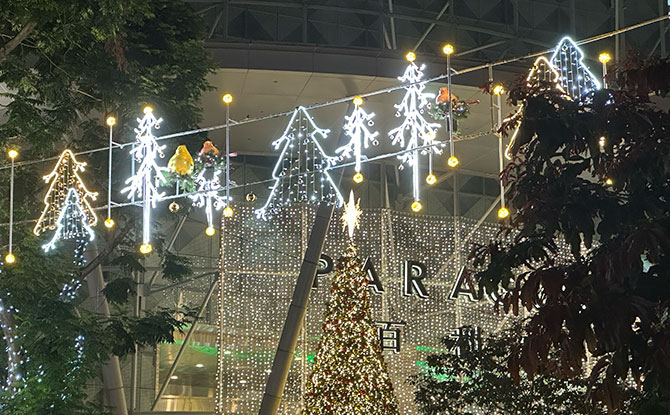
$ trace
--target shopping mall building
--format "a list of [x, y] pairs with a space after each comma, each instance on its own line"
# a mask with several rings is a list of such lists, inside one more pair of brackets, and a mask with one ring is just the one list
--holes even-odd
[[[449, 2], [420, 0], [274, 2], [249, 0], [190, 0], [208, 24], [208, 50], [221, 67], [209, 79], [216, 89], [203, 95], [204, 126], [224, 126], [227, 112], [220, 96], [230, 92], [230, 149], [236, 153], [232, 160], [234, 216], [222, 217], [215, 211], [216, 236], [207, 237], [205, 213], [198, 209], [177, 211], [162, 224], [170, 249], [193, 260], [194, 276], [176, 284], [162, 279], [159, 264], [149, 264], [138, 278], [138, 313], [162, 307], [188, 307], [200, 315], [195, 323], [176, 335], [177, 342], [144, 349], [121, 362], [124, 390], [129, 410], [136, 414], [215, 414], [236, 414], [257, 415], [314, 221], [316, 206], [308, 200], [283, 204], [263, 219], [257, 213], [273, 196], [276, 165], [283, 162], [282, 147], [272, 144], [283, 136], [297, 106], [306, 107], [306, 114], [299, 113], [300, 122], [330, 130], [321, 140], [323, 153], [332, 156], [349, 140], [343, 128], [345, 117], [356, 108], [352, 97], [365, 96], [364, 110], [375, 115], [368, 128], [379, 132], [376, 141], [363, 151], [362, 182], [354, 182], [355, 163], [328, 169], [329, 183], [346, 198], [352, 189], [364, 211], [355, 238], [361, 258], [367, 261], [372, 311], [402, 414], [417, 414], [409, 377], [426, 368], [426, 355], [445, 351], [441, 340], [451, 336], [465, 337], [475, 349], [484, 335], [501, 329], [516, 317], [496, 313], [490, 298], [480, 298], [468, 274], [468, 255], [473, 245], [486, 243], [502, 229], [496, 214], [501, 205], [500, 166], [500, 138], [495, 132], [501, 118], [515, 111], [507, 102], [483, 93], [480, 86], [527, 75], [540, 51], [549, 59], [554, 46], [567, 34], [578, 41], [656, 16], [668, 4], [655, 0], [636, 1], [634, 8], [624, 9], [621, 0], [578, 1], [474, 0]], [[460, 161], [454, 169], [446, 164], [451, 152], [445, 120], [435, 118], [428, 107], [420, 115], [437, 124], [435, 140], [445, 143], [441, 154], [421, 154], [418, 168], [403, 166], [398, 153], [403, 147], [392, 143], [389, 133], [404, 122], [396, 107], [407, 92], [399, 79], [408, 67], [406, 52], [413, 49], [417, 66], [425, 65], [423, 79], [440, 78], [425, 84], [424, 92], [439, 96], [447, 84], [447, 62], [441, 48], [451, 42], [452, 94], [467, 107], [453, 132], [453, 153]], [[321, 268], [311, 293], [278, 414], [298, 414], [318, 344], [330, 282], [329, 265], [343, 253], [348, 239], [342, 229], [339, 208], [334, 213], [324, 244]], [[664, 26], [653, 25], [583, 46], [583, 63], [597, 79], [603, 76], [597, 53], [606, 50], [623, 55], [627, 45], [665, 56]], [[196, 154], [206, 138], [224, 149], [227, 129], [220, 128], [170, 143], [168, 154], [180, 143]], [[422, 210], [411, 211], [418, 192]], [[102, 390], [102, 381], [90, 390]], [[425, 182], [432, 173], [434, 184]]]

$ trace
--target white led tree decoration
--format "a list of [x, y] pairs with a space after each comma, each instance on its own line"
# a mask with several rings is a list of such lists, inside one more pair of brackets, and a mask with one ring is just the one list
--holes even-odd
[[574, 41], [569, 37], [564, 37], [558, 44], [550, 58], [550, 62], [560, 75], [560, 83], [566, 93], [576, 100], [581, 100], [587, 95], [595, 90], [600, 89], [600, 84], [597, 79], [583, 63], [583, 58], [584, 54]]
[[142, 244], [140, 248], [140, 253], [147, 254], [152, 251], [150, 234], [151, 220], [151, 209], [156, 207], [156, 202], [164, 198], [164, 193], [157, 190], [160, 184], [166, 182], [163, 174], [164, 168], [157, 165], [156, 160], [157, 156], [164, 157], [163, 150], [165, 146], [159, 146], [152, 132], [153, 128], [158, 128], [162, 120], [155, 118], [152, 107], [145, 107], [143, 119], [137, 119], [139, 126], [135, 129], [136, 135], [136, 146], [129, 152], [141, 164], [135, 174], [126, 180], [127, 187], [122, 189], [120, 193], [126, 193], [130, 200], [135, 194], [143, 198], [143, 229]]
[[406, 92], [400, 103], [394, 105], [397, 110], [396, 117], [405, 117], [401, 125], [393, 129], [388, 133], [393, 145], [399, 145], [409, 151], [403, 153], [397, 156], [403, 163], [412, 167], [413, 199], [412, 210], [417, 212], [423, 208], [420, 199], [419, 164], [419, 156], [435, 153], [441, 155], [443, 144], [435, 141], [436, 130], [440, 127], [440, 123], [430, 123], [423, 116], [424, 108], [429, 104], [429, 99], [434, 97], [434, 94], [424, 93], [425, 84], [420, 82], [423, 76], [424, 66], [419, 67], [414, 63], [415, 54], [411, 52], [406, 55], [409, 64], [402, 76], [397, 78], [402, 82], [410, 84], [405, 88]]
[[89, 200], [95, 200], [98, 194], [88, 190], [80, 177], [78, 173], [85, 170], [86, 163], [77, 161], [73, 153], [69, 150], [65, 150], [61, 155], [53, 171], [49, 174], [43, 177], [44, 181], [51, 184], [44, 198], [45, 207], [33, 230], [35, 235], [39, 235], [47, 229], [55, 230], [53, 238], [42, 247], [46, 252], [55, 247], [56, 242], [60, 239], [81, 239], [85, 237], [92, 241], [95, 236], [92, 228], [97, 222], [97, 217], [90, 205]]
[[353, 113], [349, 116], [345, 116], [346, 123], [343, 128], [345, 133], [350, 139], [347, 144], [336, 149], [335, 152], [340, 153], [342, 158], [349, 158], [353, 156], [355, 159], [355, 169], [356, 173], [353, 177], [354, 182], [359, 183], [363, 181], [363, 176], [361, 169], [362, 149], [369, 147], [370, 143], [374, 145], [378, 144], [376, 137], [380, 134], [376, 131], [372, 132], [367, 128], [375, 123], [372, 120], [376, 114], [372, 113], [368, 113], [362, 108], [363, 100], [359, 95], [352, 100], [355, 106]]
[[272, 143], [275, 149], [282, 148], [278, 161], [273, 170], [273, 177], [275, 181], [271, 189], [269, 197], [263, 207], [255, 211], [257, 217], [266, 219], [278, 212], [280, 208], [291, 203], [318, 203], [323, 200], [340, 206], [344, 204], [344, 199], [328, 172], [329, 168], [335, 164], [337, 158], [328, 156], [321, 145], [318, 138], [326, 140], [330, 130], [318, 127], [305, 108], [300, 105], [293, 113], [281, 137]]
[[204, 207], [208, 224], [206, 231], [207, 236], [212, 236], [216, 233], [213, 224], [213, 209], [219, 210], [228, 205], [229, 202], [226, 196], [218, 193], [223, 190], [219, 177], [222, 172], [220, 168], [215, 165], [210, 168], [204, 167], [196, 176], [194, 181], [198, 187], [195, 194], [189, 195], [189, 198], [193, 201], [193, 205], [199, 208]]

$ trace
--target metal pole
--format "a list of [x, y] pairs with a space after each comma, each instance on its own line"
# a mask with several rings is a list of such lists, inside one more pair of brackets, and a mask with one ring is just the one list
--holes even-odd
[[109, 139], [108, 162], [108, 198], [107, 215], [107, 219], [111, 219], [112, 191], [112, 164], [113, 142], [113, 125], [109, 125]]
[[15, 164], [14, 157], [11, 158], [10, 183], [10, 198], [9, 221], [9, 242], [8, 255], [10, 258], [13, 257], [12, 251], [13, 247], [13, 210], [14, 188], [14, 174]]
[[[109, 360], [103, 365], [102, 370], [103, 383], [112, 409], [111, 413], [114, 415], [127, 415], [128, 413], [122, 379], [120, 366], [118, 357], [111, 355]], [[102, 272], [102, 268], [99, 264], [97, 267], [93, 268], [89, 274], [85, 276], [91, 301], [93, 311], [98, 313], [103, 316], [110, 317], [110, 311], [108, 302], [102, 293], [105, 283]], [[93, 241], [85, 251], [85, 253], [88, 263], [98, 256], [97, 242]]]
[[266, 388], [258, 415], [275, 415], [279, 406], [287, 378], [296, 345], [305, 314], [311, 288], [317, 271], [318, 263], [324, 244], [326, 236], [333, 213], [334, 206], [322, 202], [319, 206], [297, 281], [292, 300], [288, 311], [286, 320], [274, 359], [272, 369], [267, 382]]
[[165, 391], [180, 359], [196, 327], [199, 320], [202, 316], [207, 305], [218, 283], [218, 278], [215, 277], [201, 305], [195, 318], [184, 339], [163, 383], [151, 407], [151, 411], [153, 411], [162, 395]]
[[[436, 25], [436, 23], [431, 23], [429, 26], [422, 35], [417, 42], [412, 50], [416, 51], [417, 49]], [[435, 19], [436, 21], [440, 19], [445, 12], [449, 6], [450, 2], [445, 0], [445, 4], [437, 15]]]

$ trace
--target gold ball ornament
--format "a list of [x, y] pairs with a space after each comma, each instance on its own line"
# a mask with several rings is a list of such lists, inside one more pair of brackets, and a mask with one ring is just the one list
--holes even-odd
[[116, 123], [116, 119], [114, 116], [110, 115], [106, 118], [106, 123], [109, 127], [113, 127]]
[[7, 154], [8, 154], [9, 158], [14, 159], [19, 155], [18, 151], [14, 149], [10, 149]]
[[504, 88], [502, 84], [499, 84], [495, 85], [492, 92], [496, 95], [502, 95], [504, 92]]
[[508, 217], [510, 213], [508, 209], [505, 207], [501, 207], [498, 211], [497, 216], [498, 214], [498, 218], [503, 219], [507, 218]]
[[609, 178], [608, 177], [605, 181], [605, 184], [608, 186], [612, 186], [614, 183], [613, 179]]
[[145, 254], [145, 255], [151, 253], [153, 249], [152, 245], [149, 243], [145, 243], [147, 244], [142, 244], [139, 248], [140, 253]]
[[405, 59], [409, 62], [414, 62], [416, 58], [416, 56], [415, 52], [411, 51], [410, 51], [405, 55]]
[[5, 257], [5, 262], [8, 264], [12, 264], [15, 262], [15, 258], [13, 254], [12, 253], [8, 253]]
[[360, 183], [363, 182], [364, 178], [363, 174], [359, 172], [358, 172], [353, 176], [352, 180], [356, 183]]
[[422, 210], [423, 206], [421, 202], [419, 201], [414, 201], [411, 206], [411, 210], [414, 212], [418, 212]]
[[227, 104], [228, 104], [232, 103], [233, 99], [233, 96], [229, 93], [227, 93], [222, 96], [222, 101]]
[[169, 204], [168, 208], [171, 213], [175, 213], [179, 211], [180, 207], [180, 206], [176, 201], [175, 203], [174, 201]]
[[253, 202], [257, 200], [257, 196], [254, 192], [250, 192], [246, 194], [246, 198], [247, 202]]
[[234, 212], [232, 208], [229, 206], [227, 206], [223, 211], [223, 216], [228, 218], [233, 216]]
[[187, 175], [193, 172], [194, 163], [193, 159], [185, 145], [179, 145], [176, 150], [174, 154], [170, 159], [167, 166], [169, 171], [175, 173], [182, 175]]
[[458, 158], [455, 156], [450, 156], [447, 162], [448, 166], [454, 168], [457, 166], [458, 166], [459, 162]]
[[104, 222], [105, 227], [109, 229], [113, 228], [115, 225], [115, 221], [111, 218], [107, 218]]
[[205, 231], [206, 235], [210, 237], [214, 236], [216, 232], [214, 227], [208, 226]]
[[359, 96], [357, 96], [353, 99], [353, 103], [357, 106], [361, 106], [363, 103], [363, 98]]
[[447, 44], [443, 46], [442, 51], [445, 55], [449, 55], [453, 54], [454, 50], [454, 49], [453, 45], [449, 44]]
[[600, 54], [598, 58], [600, 62], [604, 64], [610, 61], [611, 60], [611, 56], [609, 53], [605, 52], [604, 52]]
[[426, 178], [426, 182], [428, 185], [432, 185], [436, 183], [437, 180], [435, 175], [433, 174], [429, 174]]

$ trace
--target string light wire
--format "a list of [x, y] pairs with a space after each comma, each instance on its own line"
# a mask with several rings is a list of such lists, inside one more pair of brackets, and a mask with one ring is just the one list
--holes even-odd
[[[446, 79], [449, 74], [442, 74], [435, 77], [413, 83], [402, 84], [366, 93], [349, 96], [303, 107], [308, 111], [315, 109], [348, 102], [358, 96], [364, 98], [383, 94], [406, 88], [414, 84], [437, 82]], [[555, 47], [525, 55], [457, 70], [451, 69], [455, 76], [503, 65], [536, 57], [542, 55], [553, 53]], [[576, 45], [588, 44], [665, 20], [670, 20], [670, 15], [664, 15], [623, 28], [580, 40], [575, 42]], [[226, 123], [213, 126], [179, 132], [156, 137], [157, 141], [208, 132], [226, 128]], [[237, 121], [231, 120], [231, 127], [243, 125], [255, 122], [259, 122], [292, 115], [295, 110], [291, 110], [273, 114]], [[30, 160], [16, 164], [17, 167], [55, 160], [59, 157], [55, 156], [41, 159]], [[74, 155], [85, 155], [107, 150], [107, 146], [79, 152]], [[120, 149], [135, 144], [131, 143], [118, 143], [115, 147]], [[0, 170], [9, 169], [10, 165], [0, 165]]]

